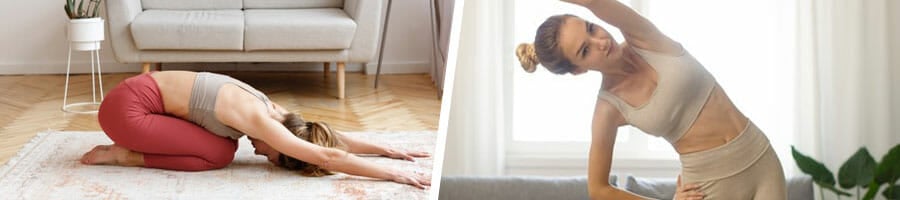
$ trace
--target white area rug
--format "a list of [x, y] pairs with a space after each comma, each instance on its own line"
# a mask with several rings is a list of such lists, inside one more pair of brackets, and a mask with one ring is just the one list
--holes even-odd
[[[301, 176], [293, 172], [281, 169], [270, 164], [264, 157], [253, 155], [253, 149], [248, 140], [243, 137], [233, 163], [224, 169], [201, 172], [184, 172], [132, 167], [82, 165], [77, 159], [96, 145], [112, 143], [102, 132], [41, 132], [0, 170], [0, 199], [226, 199], [426, 199], [428, 191], [405, 185], [342, 174], [315, 178]], [[423, 151], [433, 154], [435, 145], [435, 132], [414, 132], [347, 133], [360, 138], [398, 148]], [[380, 157], [366, 157], [368, 160], [397, 169], [408, 171], [416, 170], [430, 175], [432, 167], [432, 158], [424, 158], [411, 162]]]

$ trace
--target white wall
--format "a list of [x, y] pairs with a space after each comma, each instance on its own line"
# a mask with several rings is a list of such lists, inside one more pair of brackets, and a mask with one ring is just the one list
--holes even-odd
[[[0, 32], [0, 74], [26, 74], [65, 73], [67, 50], [65, 27], [68, 20], [63, 9], [64, 1], [8, 1], [5, 6], [0, 7], [0, 18], [9, 19], [0, 21], [0, 25], [4, 30]], [[430, 32], [421, 30], [429, 30], [429, 5], [427, 0], [398, 0], [393, 2], [392, 13], [385, 51], [382, 73], [429, 73], [432, 67], [431, 54], [432, 45]], [[102, 45], [101, 58], [104, 72], [140, 71], [139, 64], [118, 64], [107, 40]], [[166, 69], [227, 70], [242, 69], [238, 66], [251, 65], [248, 63], [232, 64], [190, 64], [166, 65]], [[73, 56], [73, 72], [89, 72], [90, 58], [88, 52], [76, 52]], [[282, 64], [274, 67], [263, 67], [263, 69], [317, 70], [322, 71], [319, 65], [306, 64], [310, 67], [294, 67]], [[377, 54], [367, 66], [367, 72], [375, 73]], [[350, 71], [364, 70], [359, 64], [347, 65]], [[195, 66], [208, 66], [199, 68]]]
[[[433, 44], [431, 31], [429, 0], [394, 0], [393, 2], [386, 40], [382, 73], [390, 73], [394, 72], [405, 73], [427, 73], [432, 71], [432, 54]], [[377, 63], [377, 54], [374, 60], [368, 64], [366, 72], [374, 75]]]
[[[889, 65], [892, 71], [891, 96], [891, 101], [893, 106], [891, 119], [895, 120], [894, 122], [900, 121], [900, 105], [895, 104], [900, 101], [900, 79], [897, 78], [900, 77], [900, 2], [896, 1], [888, 1], [888, 14], [889, 23], [888, 21], [889, 32], [888, 36], [890, 41], [889, 50], [889, 58], [890, 56]], [[900, 135], [900, 123], [893, 123], [891, 130], [895, 134]]]

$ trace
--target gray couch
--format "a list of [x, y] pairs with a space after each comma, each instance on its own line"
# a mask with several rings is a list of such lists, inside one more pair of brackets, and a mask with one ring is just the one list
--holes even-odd
[[337, 62], [338, 98], [344, 98], [344, 69], [347, 62], [365, 63], [371, 60], [376, 52], [377, 40], [382, 20], [382, 0], [107, 0], [106, 5], [109, 36], [116, 59], [124, 63], [142, 63], [144, 72], [150, 71], [150, 66], [168, 62], [324, 62], [327, 77], [330, 62]]
[[[587, 184], [587, 177], [559, 177], [555, 178], [547, 177], [476, 177], [454, 176], [442, 176], [439, 192], [439, 200], [467, 200], [471, 199], [512, 200], [581, 200], [588, 199]], [[623, 181], [622, 189], [644, 196], [657, 199], [671, 199], [674, 195], [676, 179], [651, 179], [628, 176]], [[788, 200], [809, 200], [814, 199], [813, 192], [813, 183], [809, 176], [788, 178], [787, 182]], [[614, 186], [618, 177], [611, 175], [610, 181]]]

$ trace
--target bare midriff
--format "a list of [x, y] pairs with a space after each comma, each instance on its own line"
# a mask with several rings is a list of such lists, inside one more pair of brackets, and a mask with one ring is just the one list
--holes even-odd
[[155, 72], [151, 75], [158, 85], [163, 100], [165, 112], [180, 118], [185, 119], [187, 118], [189, 110], [188, 106], [196, 77], [196, 72], [180, 71], [162, 71], [160, 72]]
[[711, 93], [709, 98], [699, 113], [697, 118], [685, 134], [676, 142], [672, 145], [679, 154], [686, 154], [711, 149], [725, 144], [740, 135], [750, 121], [739, 111], [720, 86], [716, 85]]

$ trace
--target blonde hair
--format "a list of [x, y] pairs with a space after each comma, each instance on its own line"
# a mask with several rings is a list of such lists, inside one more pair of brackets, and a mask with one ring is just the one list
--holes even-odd
[[[292, 113], [284, 114], [285, 119], [283, 125], [297, 137], [314, 144], [324, 147], [346, 150], [347, 146], [341, 141], [336, 133], [324, 122], [309, 122]], [[319, 177], [333, 174], [332, 172], [319, 166], [308, 163], [286, 155], [282, 153], [279, 156], [279, 166], [291, 170], [298, 170], [300, 174], [304, 176]]]
[[565, 23], [566, 19], [577, 16], [567, 14], [551, 16], [547, 19], [538, 27], [533, 44], [525, 43], [519, 44], [516, 49], [516, 54], [520, 63], [525, 71], [530, 73], [534, 72], [537, 64], [541, 64], [549, 71], [555, 74], [560, 74], [571, 73], [576, 67], [567, 59], [563, 55], [559, 45], [559, 34], [561, 26]]
[[534, 45], [529, 43], [522, 43], [517, 46], [516, 50], [516, 54], [521, 65], [524, 70], [529, 73], [533, 73], [536, 69], [537, 64], [539, 64], [539, 61], [534, 49]]

